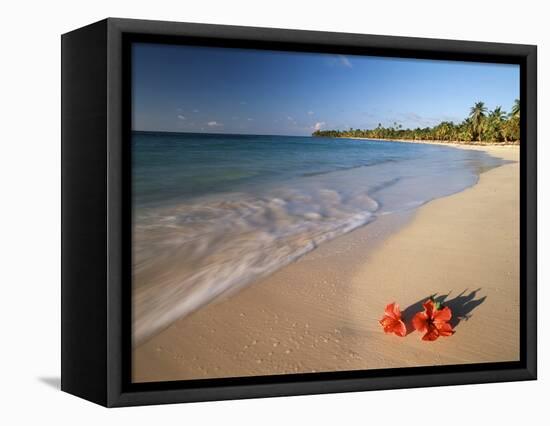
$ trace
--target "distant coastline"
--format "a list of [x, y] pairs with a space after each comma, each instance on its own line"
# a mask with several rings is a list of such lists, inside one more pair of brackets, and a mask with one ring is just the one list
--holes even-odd
[[442, 140], [425, 140], [413, 139], [381, 138], [357, 137], [333, 137], [336, 138], [355, 139], [360, 140], [367, 140], [387, 142], [401, 142], [406, 143], [427, 144], [444, 145], [477, 146], [519, 146], [520, 142], [519, 140], [506, 142], [496, 142], [484, 141], [480, 142], [476, 141]]
[[499, 105], [490, 112], [483, 102], [477, 102], [471, 107], [469, 116], [457, 124], [451, 121], [443, 121], [432, 127], [405, 129], [395, 121], [391, 127], [385, 127], [380, 123], [373, 129], [323, 130], [318, 129], [311, 134], [315, 137], [348, 138], [379, 140], [388, 140], [408, 142], [432, 142], [477, 145], [497, 145], [508, 144], [515, 145], [519, 144], [520, 134], [520, 102], [517, 98], [508, 114]]

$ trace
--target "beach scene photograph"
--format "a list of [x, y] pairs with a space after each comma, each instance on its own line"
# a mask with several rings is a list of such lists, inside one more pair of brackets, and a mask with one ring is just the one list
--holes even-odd
[[131, 191], [132, 195], [131, 380], [136, 383], [508, 362], [520, 360], [520, 72], [519, 65], [149, 43], [131, 43]]

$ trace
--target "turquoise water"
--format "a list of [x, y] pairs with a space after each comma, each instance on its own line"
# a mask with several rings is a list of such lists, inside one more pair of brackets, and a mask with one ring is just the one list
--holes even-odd
[[175, 199], [212, 193], [231, 192], [240, 189], [252, 190], [261, 188], [267, 185], [351, 168], [422, 157], [423, 150], [409, 144], [386, 144], [343, 139], [335, 141], [330, 139], [302, 137], [156, 133], [139, 133], [134, 133], [134, 184], [137, 205], [142, 205], [166, 202]]
[[134, 338], [137, 343], [224, 293], [252, 283], [300, 257], [326, 241], [365, 225], [382, 215], [413, 209], [431, 200], [458, 192], [476, 183], [481, 172], [500, 165], [501, 161], [483, 152], [442, 146], [380, 141], [300, 137], [134, 132], [132, 144], [134, 213], [133, 218], [134, 310]]

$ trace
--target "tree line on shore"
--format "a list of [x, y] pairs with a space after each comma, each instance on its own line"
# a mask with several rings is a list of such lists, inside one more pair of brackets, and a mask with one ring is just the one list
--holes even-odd
[[313, 132], [311, 136], [320, 137], [351, 137], [381, 139], [435, 140], [444, 141], [505, 143], [518, 142], [520, 137], [520, 106], [519, 99], [516, 99], [510, 113], [506, 113], [500, 106], [489, 112], [484, 102], [477, 102], [471, 108], [469, 116], [460, 123], [456, 124], [451, 121], [444, 121], [432, 127], [409, 129], [403, 129], [402, 125], [395, 123], [389, 127], [383, 127], [380, 123], [375, 129], [319, 130]]

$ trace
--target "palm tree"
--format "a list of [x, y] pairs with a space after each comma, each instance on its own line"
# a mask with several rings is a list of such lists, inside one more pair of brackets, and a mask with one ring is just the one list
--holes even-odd
[[515, 140], [519, 140], [520, 134], [520, 103], [519, 99], [515, 99], [507, 124], [507, 128], [510, 139]]
[[451, 122], [444, 121], [439, 124], [435, 129], [436, 133], [436, 136], [438, 140], [452, 140], [453, 138], [454, 124]]
[[519, 99], [515, 99], [514, 104], [511, 111], [511, 117], [515, 117], [519, 118], [520, 114], [520, 103]]
[[487, 109], [485, 106], [484, 102], [476, 102], [470, 111], [470, 116], [472, 127], [472, 132], [478, 139], [478, 141], [481, 141], [481, 134], [482, 134], [484, 118], [486, 117]]
[[493, 119], [497, 122], [499, 123], [503, 121], [505, 119], [506, 113], [503, 111], [501, 106], [498, 106], [491, 112], [490, 117]]
[[508, 119], [510, 120], [506, 120], [502, 123], [501, 134], [503, 138], [505, 143], [506, 143], [510, 140], [514, 140], [514, 124], [512, 119]]
[[486, 139], [493, 141], [500, 141], [503, 136], [503, 122], [504, 124], [506, 114], [505, 113], [500, 106], [491, 111], [487, 119], [486, 134]]

